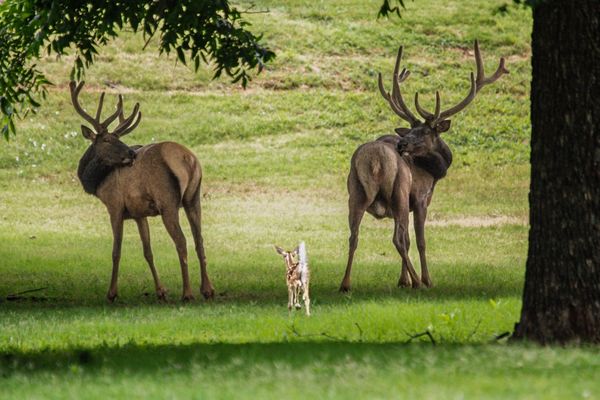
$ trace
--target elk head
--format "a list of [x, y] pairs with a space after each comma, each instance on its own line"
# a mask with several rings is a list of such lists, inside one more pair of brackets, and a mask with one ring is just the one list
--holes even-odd
[[[91, 145], [86, 153], [96, 159], [102, 166], [110, 168], [132, 164], [135, 157], [135, 152], [119, 139], [136, 128], [141, 119], [141, 112], [139, 112], [139, 103], [135, 104], [133, 111], [129, 117], [125, 118], [123, 114], [123, 102], [121, 94], [118, 98], [117, 110], [102, 122], [100, 121], [105, 93], [103, 92], [100, 97], [99, 103], [95, 117], [93, 117], [84, 110], [79, 103], [78, 96], [84, 85], [83, 81], [78, 84], [71, 80], [70, 87], [71, 99], [74, 107], [78, 114], [85, 120], [91, 124], [92, 129], [85, 125], [81, 125], [82, 133], [85, 138], [91, 141]], [[115, 129], [110, 133], [108, 129], [110, 125], [118, 116], [120, 122]]]
[[395, 128], [396, 133], [400, 136], [398, 143], [398, 151], [402, 154], [410, 154], [414, 156], [424, 155], [436, 148], [441, 133], [448, 131], [450, 127], [450, 117], [466, 108], [485, 85], [492, 83], [509, 72], [505, 67], [505, 59], [501, 58], [497, 69], [491, 77], [485, 77], [482, 59], [477, 39], [474, 43], [474, 52], [477, 70], [476, 78], [471, 71], [470, 78], [470, 89], [468, 95], [458, 104], [446, 110], [442, 111], [439, 91], [436, 91], [436, 100], [435, 111], [432, 113], [426, 110], [419, 104], [418, 93], [415, 93], [415, 108], [423, 120], [418, 119], [410, 110], [405, 103], [401, 93], [400, 86], [408, 77], [411, 73], [405, 68], [399, 71], [403, 48], [399, 48], [394, 71], [391, 94], [385, 90], [382, 81], [382, 76], [379, 72], [378, 84], [381, 94], [388, 103], [393, 111], [402, 119], [410, 123], [410, 128]]

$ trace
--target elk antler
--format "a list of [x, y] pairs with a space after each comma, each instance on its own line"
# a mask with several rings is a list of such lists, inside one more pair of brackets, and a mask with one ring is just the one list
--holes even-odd
[[392, 94], [386, 91], [383, 85], [381, 72], [378, 75], [378, 85], [381, 94], [388, 103], [392, 109], [398, 116], [411, 124], [411, 126], [415, 126], [420, 123], [420, 122], [409, 109], [406, 105], [402, 97], [400, 89], [400, 84], [406, 80], [411, 73], [405, 68], [399, 73], [400, 62], [402, 57], [403, 47], [401, 46], [398, 51], [394, 71], [392, 85]]
[[[505, 58], [501, 58], [497, 69], [491, 77], [485, 77], [485, 74], [479, 45], [477, 40], [474, 41], [474, 51], [477, 70], [476, 79], [471, 71], [470, 78], [471, 86], [468, 94], [460, 103], [438, 114], [436, 118], [429, 120], [430, 126], [435, 126], [440, 121], [448, 118], [464, 109], [474, 99], [476, 95], [483, 87], [496, 81], [504, 74], [508, 74], [509, 72], [505, 67]], [[436, 102], [436, 111], [438, 105]], [[417, 104], [417, 99], [414, 100]]]
[[118, 94], [118, 100], [115, 112], [102, 122], [100, 121], [105, 93], [101, 93], [98, 107], [95, 118], [85, 112], [78, 101], [78, 96], [84, 85], [83, 81], [77, 84], [73, 81], [69, 83], [72, 102], [75, 109], [83, 118], [91, 124], [98, 134], [107, 133], [110, 125], [118, 116], [119, 124], [112, 133], [113, 135], [122, 136], [130, 132], [137, 127], [141, 119], [141, 112], [139, 112], [139, 103], [135, 104], [132, 114], [128, 118], [124, 118], [123, 111], [123, 100], [122, 95]]
[[105, 94], [103, 91], [101, 94], [95, 118], [85, 112], [79, 103], [78, 98], [79, 94], [86, 82], [82, 81], [77, 85], [74, 80], [69, 83], [72, 103], [76, 111], [87, 121], [91, 124], [98, 134], [105, 133], [109, 125], [122, 113], [123, 106], [121, 94], [119, 98], [115, 112], [108, 117], [104, 122], [100, 122], [101, 115]]
[[[132, 112], [130, 116], [127, 118], [124, 117], [122, 108], [118, 116], [119, 118], [119, 124], [112, 133], [114, 135], [119, 136], [117, 137], [123, 136], [135, 129], [141, 120], [142, 113], [138, 112], [139, 108], [139, 103], [136, 103]], [[119, 95], [120, 101], [122, 97]]]

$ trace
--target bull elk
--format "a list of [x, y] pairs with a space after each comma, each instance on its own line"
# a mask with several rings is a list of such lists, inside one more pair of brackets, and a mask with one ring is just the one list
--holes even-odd
[[[470, 73], [470, 89], [468, 95], [458, 104], [442, 112], [440, 94], [436, 92], [435, 112], [428, 111], [420, 105], [417, 92], [414, 99], [415, 109], [423, 120], [418, 119], [405, 104], [400, 87], [411, 73], [405, 68], [400, 71], [402, 47], [398, 50], [393, 77], [391, 94], [384, 89], [381, 73], [378, 78], [378, 84], [381, 94], [395, 113], [410, 124], [410, 128], [395, 128], [397, 135], [386, 135], [358, 147], [352, 158], [347, 184], [349, 195], [349, 219], [350, 233], [347, 265], [340, 291], [349, 291], [351, 287], [350, 277], [354, 254], [357, 247], [360, 224], [365, 211], [377, 218], [394, 218], [393, 242], [402, 259], [402, 266], [398, 286], [411, 286], [416, 289], [423, 284], [428, 287], [433, 286], [427, 267], [424, 228], [427, 212], [437, 181], [445, 176], [452, 161], [452, 153], [440, 135], [450, 129], [450, 117], [467, 107], [483, 87], [494, 82], [507, 72], [504, 58], [500, 59], [498, 68], [492, 76], [486, 78], [478, 42], [474, 42], [474, 51], [477, 75]], [[421, 280], [413, 268], [408, 253], [410, 243], [408, 229], [410, 210], [414, 215], [414, 228], [421, 265]]]
[[[153, 261], [147, 217], [161, 215], [164, 224], [175, 245], [179, 258], [183, 282], [183, 301], [194, 299], [189, 280], [186, 240], [179, 223], [179, 209], [183, 206], [191, 227], [201, 271], [201, 292], [206, 299], [214, 296], [214, 290], [207, 274], [205, 254], [201, 232], [201, 217], [200, 194], [202, 174], [199, 162], [195, 155], [182, 145], [172, 142], [165, 142], [130, 148], [119, 139], [134, 130], [142, 119], [138, 102], [129, 117], [124, 118], [122, 96], [118, 95], [117, 110], [102, 122], [100, 121], [105, 93], [101, 94], [95, 118], [88, 114], [79, 104], [78, 97], [85, 82], [76, 83], [72, 81], [70, 85], [71, 100], [76, 111], [94, 129], [81, 125], [83, 136], [92, 143], [79, 161], [78, 176], [85, 191], [98, 197], [108, 209], [113, 232], [112, 275], [107, 297], [111, 303], [117, 296], [117, 284], [124, 220], [132, 218], [136, 221], [143, 246], [143, 252], [154, 279], [156, 293], [159, 299], [166, 299], [166, 291], [160, 281]], [[109, 125], [119, 117], [119, 124], [109, 133]]]

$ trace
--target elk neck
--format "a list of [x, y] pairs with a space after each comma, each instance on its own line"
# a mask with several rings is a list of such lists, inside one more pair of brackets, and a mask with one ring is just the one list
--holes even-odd
[[78, 172], [78, 176], [84, 189], [87, 193], [95, 195], [98, 188], [104, 180], [116, 167], [107, 166], [102, 163], [100, 158], [94, 148], [90, 146], [79, 161]]
[[452, 152], [446, 143], [440, 138], [436, 147], [435, 150], [423, 156], [417, 156], [413, 158], [414, 165], [424, 170], [431, 175], [436, 180], [442, 179], [446, 174], [452, 162]]

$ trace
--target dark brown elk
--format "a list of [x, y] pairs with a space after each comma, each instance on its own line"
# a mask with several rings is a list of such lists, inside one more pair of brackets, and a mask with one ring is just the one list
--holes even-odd
[[[88, 114], [79, 104], [78, 97], [84, 83], [70, 82], [71, 98], [74, 108], [92, 127], [81, 125], [83, 136], [92, 143], [79, 162], [78, 175], [85, 191], [98, 197], [108, 209], [113, 232], [112, 275], [107, 297], [111, 303], [117, 296], [117, 284], [124, 220], [132, 218], [136, 221], [143, 246], [144, 255], [152, 274], [158, 299], [166, 299], [166, 291], [160, 281], [153, 261], [147, 217], [161, 215], [164, 225], [175, 244], [179, 259], [183, 281], [183, 300], [190, 300], [194, 298], [189, 279], [186, 240], [179, 223], [179, 209], [183, 206], [191, 227], [201, 271], [201, 293], [207, 298], [213, 297], [214, 290], [207, 274], [205, 253], [201, 231], [200, 193], [202, 174], [199, 162], [195, 155], [182, 145], [172, 142], [165, 142], [130, 148], [119, 139], [134, 130], [142, 119], [137, 102], [130, 117], [124, 118], [122, 97], [119, 95], [116, 111], [100, 123], [104, 97], [102, 92], [95, 118]], [[119, 122], [112, 132], [107, 129], [118, 116]]]
[[[381, 94], [396, 114], [410, 124], [410, 128], [396, 128], [397, 135], [387, 135], [362, 145], [353, 154], [347, 183], [349, 195], [349, 220], [350, 232], [348, 260], [340, 291], [347, 291], [351, 289], [350, 277], [354, 254], [358, 244], [359, 227], [365, 211], [377, 218], [394, 218], [393, 242], [402, 259], [402, 267], [398, 286], [411, 286], [417, 288], [423, 284], [428, 287], [433, 285], [427, 268], [424, 226], [428, 208], [437, 181], [445, 176], [452, 161], [452, 152], [439, 135], [450, 128], [450, 117], [466, 108], [484, 86], [494, 82], [507, 72], [502, 57], [496, 72], [490, 77], [485, 77], [481, 55], [477, 41], [474, 46], [477, 75], [470, 74], [470, 89], [468, 94], [460, 103], [442, 112], [439, 92], [436, 92], [436, 101], [434, 113], [427, 111], [419, 104], [418, 93], [415, 94], [415, 107], [422, 120], [418, 119], [405, 104], [399, 87], [411, 74], [405, 68], [400, 72], [402, 50], [400, 46], [394, 69], [391, 94], [385, 90], [380, 73], [378, 82]], [[421, 265], [421, 279], [417, 274], [409, 258], [408, 252], [410, 243], [408, 228], [410, 210], [414, 215], [414, 228]]]

